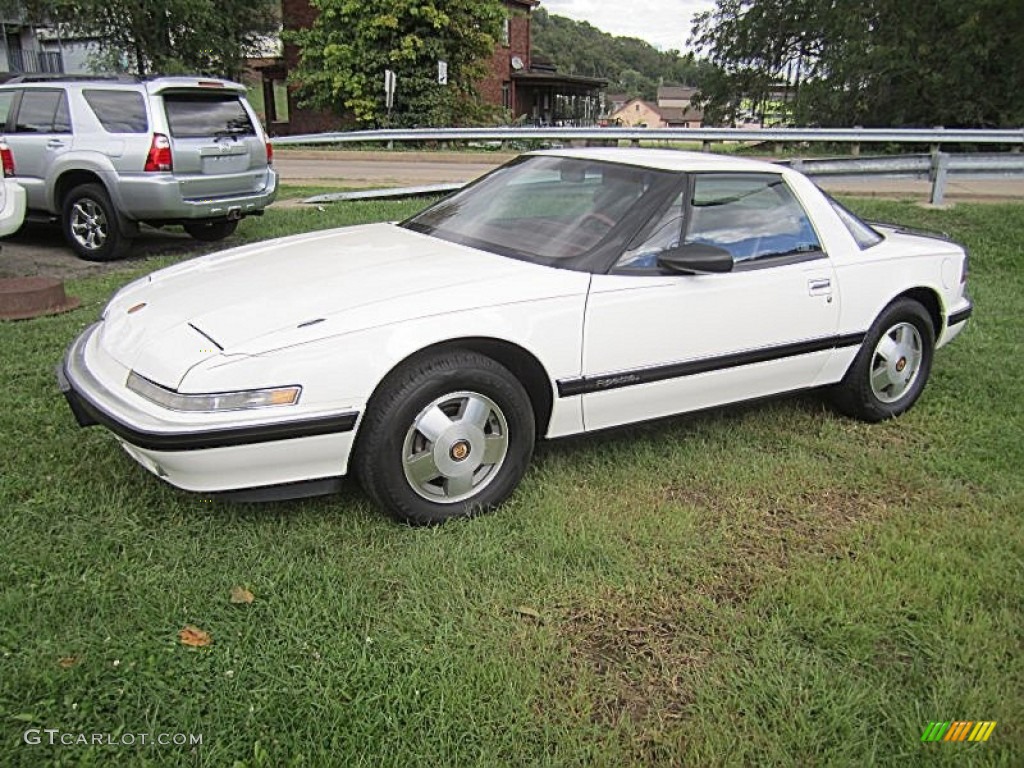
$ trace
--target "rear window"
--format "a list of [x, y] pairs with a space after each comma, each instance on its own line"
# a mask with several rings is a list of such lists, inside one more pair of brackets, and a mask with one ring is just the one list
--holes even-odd
[[135, 91], [123, 90], [87, 89], [82, 92], [84, 98], [106, 131], [112, 133], [146, 133], [149, 129], [145, 105], [142, 94]]
[[163, 98], [171, 135], [176, 138], [192, 138], [222, 136], [255, 135], [256, 131], [238, 95], [214, 94], [189, 94], [165, 94]]
[[884, 239], [880, 233], [853, 213], [843, 205], [830, 196], [826, 195], [834, 210], [847, 228], [859, 247], [863, 250], [874, 246]]

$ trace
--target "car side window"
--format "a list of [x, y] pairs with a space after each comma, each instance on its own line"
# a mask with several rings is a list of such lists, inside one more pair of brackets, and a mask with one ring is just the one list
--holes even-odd
[[684, 196], [681, 192], [672, 202], [640, 244], [624, 252], [615, 265], [615, 269], [652, 269], [656, 267], [658, 256], [663, 252], [679, 245], [682, 234], [684, 218]]
[[13, 90], [0, 91], [0, 130], [6, 130], [6, 127], [12, 105], [17, 91]]
[[84, 89], [83, 97], [105, 130], [110, 133], [147, 133], [149, 129], [145, 103], [142, 94], [136, 91], [105, 89]]
[[70, 131], [70, 121], [67, 110], [66, 96], [63, 90], [25, 89], [18, 109], [15, 133], [65, 133]]
[[805, 211], [779, 175], [771, 174], [699, 174], [695, 176], [685, 243], [715, 246], [731, 253], [738, 266], [746, 262], [768, 265], [787, 259], [820, 254], [822, 249], [818, 238]]

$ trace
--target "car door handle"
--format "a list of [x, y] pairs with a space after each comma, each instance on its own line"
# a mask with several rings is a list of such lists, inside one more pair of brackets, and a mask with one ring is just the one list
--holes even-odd
[[56, 139], [47, 140], [46, 147], [50, 149], [57, 149], [65, 147], [65, 144], [62, 140]]
[[831, 293], [831, 280], [828, 278], [817, 278], [808, 281], [808, 288], [810, 296], [825, 295]]

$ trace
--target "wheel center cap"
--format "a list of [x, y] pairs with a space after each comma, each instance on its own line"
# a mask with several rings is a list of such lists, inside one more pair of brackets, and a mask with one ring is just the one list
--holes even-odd
[[905, 357], [901, 357], [896, 365], [896, 371], [902, 373], [905, 368], [907, 364], [907, 360]]
[[465, 440], [459, 440], [452, 445], [449, 452], [450, 458], [454, 461], [461, 462], [468, 458], [471, 451], [471, 447], [469, 442]]

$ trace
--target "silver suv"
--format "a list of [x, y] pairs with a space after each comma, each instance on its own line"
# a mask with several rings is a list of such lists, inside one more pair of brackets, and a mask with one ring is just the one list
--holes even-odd
[[26, 192], [30, 218], [60, 219], [67, 242], [84, 260], [107, 261], [123, 256], [142, 222], [156, 226], [180, 224], [196, 239], [215, 242], [232, 234], [242, 216], [261, 214], [277, 195], [277, 175], [272, 166], [272, 150], [261, 124], [245, 98], [244, 85], [214, 78], [166, 77], [144, 80], [123, 77], [101, 78], [28, 76], [16, 77], [0, 85], [0, 138], [11, 150], [2, 157]]

